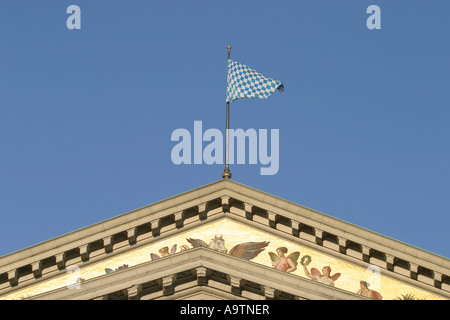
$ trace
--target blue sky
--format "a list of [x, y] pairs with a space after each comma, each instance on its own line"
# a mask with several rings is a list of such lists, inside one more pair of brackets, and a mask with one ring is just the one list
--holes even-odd
[[[226, 46], [231, 45], [232, 58], [284, 83], [286, 91], [274, 93], [268, 100], [240, 100], [231, 105], [231, 128], [280, 129], [279, 172], [274, 176], [259, 175], [260, 165], [231, 165], [233, 180], [445, 257], [450, 257], [449, 239], [450, 211], [450, 40], [450, 1], [355, 1], [199, 1], [23, 1], [1, 0], [0, 8], [0, 256], [64, 234], [221, 179], [223, 165], [174, 165], [171, 160], [171, 134], [177, 127], [193, 131], [194, 121], [202, 121], [204, 130], [211, 128], [225, 129]], [[81, 30], [68, 30], [66, 8], [73, 3], [81, 8]], [[381, 30], [368, 30], [366, 8], [373, 3], [381, 8]]]

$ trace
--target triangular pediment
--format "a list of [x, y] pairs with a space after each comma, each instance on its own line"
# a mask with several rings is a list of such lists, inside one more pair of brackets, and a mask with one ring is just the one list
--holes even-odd
[[[100, 279], [112, 279], [143, 267], [149, 273], [152, 267], [174, 257], [184, 257], [185, 261], [173, 270], [174, 274], [193, 269], [189, 267], [189, 255], [202, 249], [214, 259], [236, 259], [245, 269], [237, 270], [231, 265], [221, 271], [229, 277], [235, 272], [233, 276], [264, 287], [264, 278], [249, 280], [241, 274], [250, 274], [259, 267], [274, 275], [291, 277], [314, 285], [308, 289], [321, 292], [322, 288], [326, 288], [323, 298], [332, 298], [338, 291], [342, 298], [351, 297], [360, 289], [360, 280], [372, 283], [370, 288], [388, 299], [409, 295], [424, 299], [446, 299], [450, 297], [448, 280], [449, 270], [449, 260], [335, 218], [229, 180], [222, 180], [211, 184], [127, 213], [0, 258], [0, 298], [7, 299], [50, 297], [56, 291], [62, 299], [81, 294], [78, 298], [91, 299], [109, 294], [81, 295], [82, 290], [72, 290], [73, 279], [81, 278], [80, 288], [98, 287]], [[207, 244], [219, 233], [224, 240], [228, 252], [236, 245], [251, 242], [265, 242], [269, 244], [257, 255], [249, 261], [242, 258], [221, 253], [209, 248], [194, 248], [187, 238], [200, 239]], [[227, 289], [209, 288], [196, 285], [194, 278], [191, 288], [164, 295], [158, 298], [197, 297], [247, 298]], [[274, 253], [280, 246], [288, 249], [286, 256], [294, 252], [299, 252], [296, 270], [290, 272], [274, 269], [269, 252]], [[274, 292], [283, 293], [293, 297], [319, 298], [312, 292], [308, 295], [303, 291], [283, 291], [283, 281], [279, 280]], [[171, 256], [152, 261], [150, 253], [161, 255], [159, 250], [164, 247], [177, 249]], [[313, 276], [327, 266], [331, 268], [331, 276], [341, 274], [333, 282], [322, 275]], [[204, 258], [197, 267], [205, 267]], [[306, 269], [300, 263], [307, 262]], [[158, 281], [169, 275], [160, 276]], [[129, 283], [140, 284], [128, 279]]]

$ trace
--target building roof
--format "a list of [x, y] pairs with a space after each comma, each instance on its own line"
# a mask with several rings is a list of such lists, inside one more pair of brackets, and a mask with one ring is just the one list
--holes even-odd
[[[238, 224], [236, 228], [249, 228], [251, 235], [271, 237], [272, 242], [285, 242], [303, 252], [313, 249], [313, 260], [329, 258], [346, 266], [363, 270], [376, 270], [383, 279], [389, 279], [423, 291], [435, 297], [450, 299], [450, 263], [448, 259], [355, 225], [230, 180], [220, 180], [212, 183], [63, 235], [4, 256], [0, 258], [0, 298], [18, 296], [37, 286], [41, 286], [57, 278], [66, 275], [69, 267], [75, 265], [81, 270], [121, 256], [126, 253], [158, 244], [190, 231], [195, 231], [204, 226], [227, 220]], [[305, 281], [306, 276], [300, 270], [288, 275]], [[220, 257], [225, 255], [210, 250], [198, 250], [205, 254]], [[148, 261], [136, 267], [138, 269], [150, 264], [150, 270], [155, 261]], [[194, 249], [176, 254], [185, 258]], [[86, 281], [83, 286], [98, 282], [100, 278]], [[330, 293], [340, 288], [327, 288]], [[205, 261], [203, 257], [197, 259], [201, 264]], [[269, 269], [271, 273], [277, 274], [278, 270]], [[251, 266], [255, 264], [251, 261], [244, 261]], [[111, 274], [103, 277], [112, 279]], [[306, 294], [297, 292], [298, 297]], [[226, 259], [232, 258], [225, 254]], [[330, 299], [334, 296], [328, 293]], [[76, 293], [71, 292], [67, 297]]]

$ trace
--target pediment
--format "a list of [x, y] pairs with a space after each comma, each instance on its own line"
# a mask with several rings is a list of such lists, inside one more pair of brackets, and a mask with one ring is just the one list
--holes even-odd
[[[260, 266], [277, 275], [286, 275], [327, 288], [328, 292], [343, 292], [351, 296], [359, 290], [361, 280], [372, 283], [372, 289], [380, 293], [384, 299], [392, 299], [409, 294], [422, 299], [446, 299], [450, 298], [448, 280], [449, 260], [326, 215], [232, 181], [223, 180], [130, 212], [97, 224], [0, 258], [0, 274], [3, 278], [0, 289], [1, 299], [33, 298], [66, 288], [77, 278], [83, 278], [82, 287], [99, 279], [112, 278], [141, 266], [155, 265], [167, 260], [166, 256], [152, 262], [150, 253], [161, 255], [159, 250], [164, 247], [177, 249], [173, 256], [187, 256], [196, 250], [186, 239], [193, 238], [209, 243], [214, 236], [220, 234], [228, 251], [236, 245], [251, 242], [269, 242], [263, 251], [249, 261], [239, 257], [224, 255], [248, 266]], [[269, 252], [275, 253], [278, 247], [286, 247], [289, 253], [299, 252], [296, 271], [291, 272], [274, 269]], [[331, 267], [331, 275], [341, 274], [332, 284], [322, 277], [322, 282], [308, 278], [314, 268], [321, 272], [325, 266]], [[203, 292], [194, 285], [190, 290], [191, 297], [212, 297], [223, 291], [222, 297], [229, 299], [231, 293], [212, 287]], [[209, 248], [213, 259], [224, 256]], [[309, 261], [306, 271], [299, 261]], [[107, 275], [106, 269], [116, 271]], [[245, 272], [246, 268], [238, 272]]]

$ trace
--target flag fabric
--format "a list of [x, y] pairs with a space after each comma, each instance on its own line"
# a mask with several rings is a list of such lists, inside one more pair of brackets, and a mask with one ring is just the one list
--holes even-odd
[[277, 89], [281, 92], [283, 92], [284, 88], [283, 84], [279, 81], [268, 78], [245, 65], [230, 59], [228, 61], [227, 90], [226, 102], [232, 102], [237, 99], [254, 98], [260, 98], [262, 99], [267, 98]]

